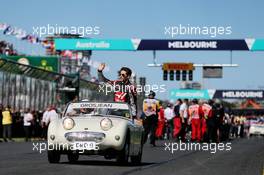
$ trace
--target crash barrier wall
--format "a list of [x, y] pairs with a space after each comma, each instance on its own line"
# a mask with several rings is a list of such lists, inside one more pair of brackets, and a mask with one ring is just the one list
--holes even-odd
[[0, 96], [1, 103], [5, 106], [10, 105], [11, 108], [16, 110], [29, 108], [33, 110], [44, 110], [47, 106], [51, 104], [55, 104], [56, 87], [56, 83], [38, 79], [37, 79], [25, 76], [26, 75], [19, 75], [8, 72], [0, 72], [0, 83], [1, 87]]
[[[23, 75], [19, 75], [8, 72], [4, 72], [0, 70], [0, 88], [1, 86], [0, 95], [0, 102], [5, 106], [10, 105], [11, 108], [16, 110], [29, 108], [33, 110], [44, 110], [48, 105], [55, 104], [59, 107], [64, 107], [65, 105], [58, 98], [58, 92], [56, 92], [56, 83], [44, 80], [34, 78]], [[110, 101], [111, 96], [103, 96], [95, 89], [90, 89], [87, 87], [85, 88], [80, 88], [79, 94], [81, 99], [97, 100], [101, 100]]]
[[[64, 78], [66, 82], [72, 80], [76, 77], [72, 77], [44, 70], [31, 66], [20, 64], [13, 61], [0, 58], [0, 98], [0, 102], [5, 106], [10, 105], [11, 108], [17, 110], [29, 108], [32, 110], [43, 111], [49, 104], [54, 104], [62, 110], [66, 104], [57, 97], [61, 94], [58, 90], [58, 79]], [[83, 80], [80, 80], [80, 86], [79, 95], [80, 99], [96, 100], [101, 101], [110, 101], [114, 98], [110, 95], [107, 96], [99, 92], [98, 88], [98, 84]]]

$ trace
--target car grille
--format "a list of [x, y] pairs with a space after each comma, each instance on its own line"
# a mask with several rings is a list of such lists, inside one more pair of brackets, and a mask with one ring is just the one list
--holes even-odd
[[94, 142], [98, 143], [102, 142], [105, 137], [105, 134], [104, 133], [96, 132], [83, 131], [81, 132], [69, 132], [65, 134], [65, 138], [69, 141], [71, 142], [78, 141], [94, 141]]

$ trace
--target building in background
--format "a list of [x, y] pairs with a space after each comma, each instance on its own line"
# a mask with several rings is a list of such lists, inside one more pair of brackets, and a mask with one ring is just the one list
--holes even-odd
[[60, 73], [68, 75], [75, 75], [80, 72], [80, 78], [86, 80], [90, 81], [92, 79], [91, 72], [90, 61], [92, 52], [91, 51], [81, 50], [66, 50], [62, 51], [58, 50], [55, 50], [54, 39], [61, 38], [82, 38], [78, 35], [68, 34], [56, 34], [58, 35], [50, 36], [46, 37], [45, 41], [46, 53], [47, 55], [52, 56], [56, 56], [60, 57], [59, 62], [60, 60]]

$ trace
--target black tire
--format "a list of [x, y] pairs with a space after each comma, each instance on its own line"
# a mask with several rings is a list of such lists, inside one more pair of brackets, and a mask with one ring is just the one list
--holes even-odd
[[61, 156], [59, 151], [53, 150], [49, 151], [48, 152], [48, 159], [49, 163], [59, 163], [60, 159], [60, 155]]
[[139, 155], [133, 156], [131, 156], [131, 161], [133, 165], [140, 165], [142, 160], [142, 155], [144, 143], [144, 138], [142, 135], [141, 144], [140, 150], [138, 154]]
[[69, 153], [67, 154], [68, 160], [70, 163], [76, 163], [77, 162], [79, 158], [79, 154], [77, 153]]
[[116, 159], [118, 164], [124, 165], [128, 164], [129, 158], [130, 141], [130, 137], [129, 132], [126, 137], [126, 139], [123, 149], [117, 153], [117, 157]]
[[142, 156], [142, 149], [143, 145], [141, 145], [140, 151], [137, 156], [131, 156], [131, 161], [133, 165], [140, 165], [141, 164]]

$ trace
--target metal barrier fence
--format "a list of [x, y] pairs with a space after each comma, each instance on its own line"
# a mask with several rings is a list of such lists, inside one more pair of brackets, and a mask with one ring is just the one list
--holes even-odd
[[[70, 80], [75, 78], [69, 76], [47, 71], [31, 66], [20, 64], [13, 61], [0, 58], [0, 88], [1, 86], [0, 95], [0, 102], [5, 106], [10, 105], [11, 108], [17, 110], [29, 108], [33, 110], [39, 110], [43, 111], [48, 105], [53, 104], [62, 109], [65, 107], [65, 103], [59, 101], [58, 96], [59, 92], [57, 90], [58, 79], [62, 78]], [[79, 95], [80, 99], [84, 99], [106, 101], [110, 101], [114, 98], [110, 95], [106, 95], [99, 92], [98, 88], [98, 84], [83, 80], [80, 80], [80, 88]]]
[[55, 103], [56, 91], [56, 83], [47, 81], [33, 78], [22, 75], [13, 74], [9, 72], [0, 72], [0, 80], [1, 88], [0, 95], [1, 103], [5, 106], [10, 105], [12, 109], [24, 109], [28, 108], [37, 110], [41, 110], [45, 109], [48, 105], [53, 104]]

